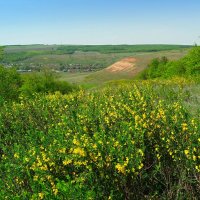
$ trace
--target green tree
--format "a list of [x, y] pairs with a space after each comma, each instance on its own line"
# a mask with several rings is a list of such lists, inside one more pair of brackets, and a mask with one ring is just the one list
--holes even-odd
[[163, 78], [169, 78], [177, 76], [188, 78], [198, 81], [199, 81], [200, 77], [200, 47], [198, 46], [194, 46], [189, 52], [186, 56], [178, 60], [172, 61], [167, 61], [169, 60], [165, 57], [159, 58], [161, 59], [156, 58], [152, 60], [147, 69], [144, 70], [139, 76], [139, 78], [144, 79]]
[[23, 84], [21, 88], [21, 92], [23, 95], [31, 97], [35, 93], [53, 93], [57, 91], [62, 92], [60, 93], [65, 94], [71, 92], [76, 89], [78, 88], [74, 86], [65, 81], [59, 81], [55, 74], [47, 70], [46, 70], [40, 73], [32, 73], [24, 76], [23, 79]]
[[187, 75], [200, 75], [200, 47], [197, 46], [193, 48], [192, 49], [189, 53], [184, 59], [185, 65], [187, 66], [186, 71]]
[[148, 77], [150, 78], [154, 78], [161, 77], [164, 71], [165, 73], [166, 69], [166, 64], [168, 63], [168, 59], [164, 56], [163, 57], [159, 59], [160, 58], [157, 58], [153, 59], [149, 65], [148, 70], [147, 68], [148, 72]]
[[19, 94], [19, 89], [21, 86], [21, 78], [19, 74], [17, 73], [16, 69], [12, 68], [6, 68], [2, 66], [0, 66], [0, 103], [2, 103], [4, 101], [10, 101], [15, 100], [18, 98]]
[[0, 63], [2, 61], [4, 53], [4, 48], [0, 46]]

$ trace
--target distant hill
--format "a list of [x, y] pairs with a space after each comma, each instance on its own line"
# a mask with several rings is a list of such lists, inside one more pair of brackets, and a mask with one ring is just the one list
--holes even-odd
[[32, 45], [11, 45], [5, 46], [5, 49], [6, 53], [18, 52], [35, 51], [52, 51], [56, 52], [60, 54], [64, 53], [65, 54], [71, 54], [77, 51], [88, 52], [111, 53], [121, 53], [142, 52], [152, 52], [157, 51], [172, 50], [176, 50], [180, 49], [189, 48], [192, 46], [190, 45], [178, 45], [158, 44], [151, 44], [131, 45], [48, 45], [38, 44], [34, 44]]

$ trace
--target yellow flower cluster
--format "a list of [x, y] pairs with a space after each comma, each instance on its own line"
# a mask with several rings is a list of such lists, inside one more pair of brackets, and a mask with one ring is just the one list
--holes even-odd
[[[37, 133], [33, 137], [33, 143], [27, 145], [30, 151], [24, 151], [24, 155], [16, 151], [12, 151], [12, 157], [17, 162], [23, 161], [23, 164], [29, 172], [29, 182], [33, 182], [36, 186], [35, 188], [41, 188], [40, 184], [44, 184], [47, 189], [46, 193], [38, 189], [36, 198], [40, 199], [53, 198], [64, 191], [60, 192], [59, 183], [63, 181], [69, 181], [72, 185], [77, 183], [82, 187], [87, 183], [89, 178], [93, 177], [94, 182], [100, 177], [101, 181], [104, 180], [114, 181], [116, 185], [120, 185], [122, 180], [128, 176], [134, 178], [153, 165], [158, 165], [162, 162], [184, 163], [187, 167], [196, 172], [200, 172], [200, 149], [198, 148], [200, 143], [198, 119], [186, 119], [185, 111], [181, 103], [175, 101], [169, 102], [154, 92], [154, 87], [147, 82], [142, 85], [136, 84], [120, 86], [116, 88], [108, 88], [101, 90], [101, 93], [97, 91], [85, 93], [83, 90], [75, 94], [65, 95], [57, 94], [44, 96], [43, 102], [41, 98], [30, 105], [40, 107], [40, 112], [44, 115], [41, 117], [46, 123], [36, 123], [34, 117], [30, 116], [28, 119], [31, 124], [37, 125], [36, 129]], [[21, 106], [22, 111], [27, 106], [25, 102]], [[48, 108], [43, 114], [41, 110], [45, 108], [45, 104]], [[53, 195], [54, 197], [46, 197], [47, 193]], [[21, 179], [16, 179], [17, 182], [21, 182]], [[6, 155], [1, 156], [4, 159]]]

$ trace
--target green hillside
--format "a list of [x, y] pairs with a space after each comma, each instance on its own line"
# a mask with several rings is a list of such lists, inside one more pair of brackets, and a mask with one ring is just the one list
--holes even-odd
[[188, 54], [182, 58], [176, 61], [170, 61], [166, 58], [168, 57], [157, 58], [153, 59], [149, 65], [147, 69], [146, 69], [140, 74], [140, 78], [142, 79], [146, 79], [165, 78], [171, 78], [177, 76], [185, 77], [186, 78], [190, 78], [194, 79], [195, 78], [199, 80], [200, 74], [200, 47], [195, 47], [191, 50], [190, 50]]

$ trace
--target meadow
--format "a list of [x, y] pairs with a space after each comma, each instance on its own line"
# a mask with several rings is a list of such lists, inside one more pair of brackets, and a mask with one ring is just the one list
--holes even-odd
[[[114, 199], [198, 199], [200, 195], [200, 151], [199, 147], [200, 141], [200, 91], [199, 78], [200, 50], [198, 46], [193, 49], [151, 52], [145, 52], [134, 54], [138, 61], [135, 67], [140, 68], [134, 76], [128, 72], [110, 73], [104, 69], [97, 72], [82, 72], [55, 77], [47, 71], [42, 74], [30, 74], [24, 77], [12, 69], [0, 68], [0, 80], [3, 80], [0, 90], [0, 138], [0, 199], [7, 199]], [[118, 56], [130, 55], [134, 52], [119, 52]], [[67, 83], [70, 78], [72, 83], [76, 81], [80, 86]], [[9, 86], [11, 92], [6, 94]], [[182, 65], [186, 71], [176, 69], [182, 69]], [[86, 84], [87, 88], [80, 85]], [[62, 47], [62, 51], [68, 51]], [[110, 47], [105, 51], [111, 51]], [[108, 52], [106, 56], [112, 56]], [[162, 57], [168, 55], [168, 59]], [[9, 78], [7, 83], [5, 77]]]

